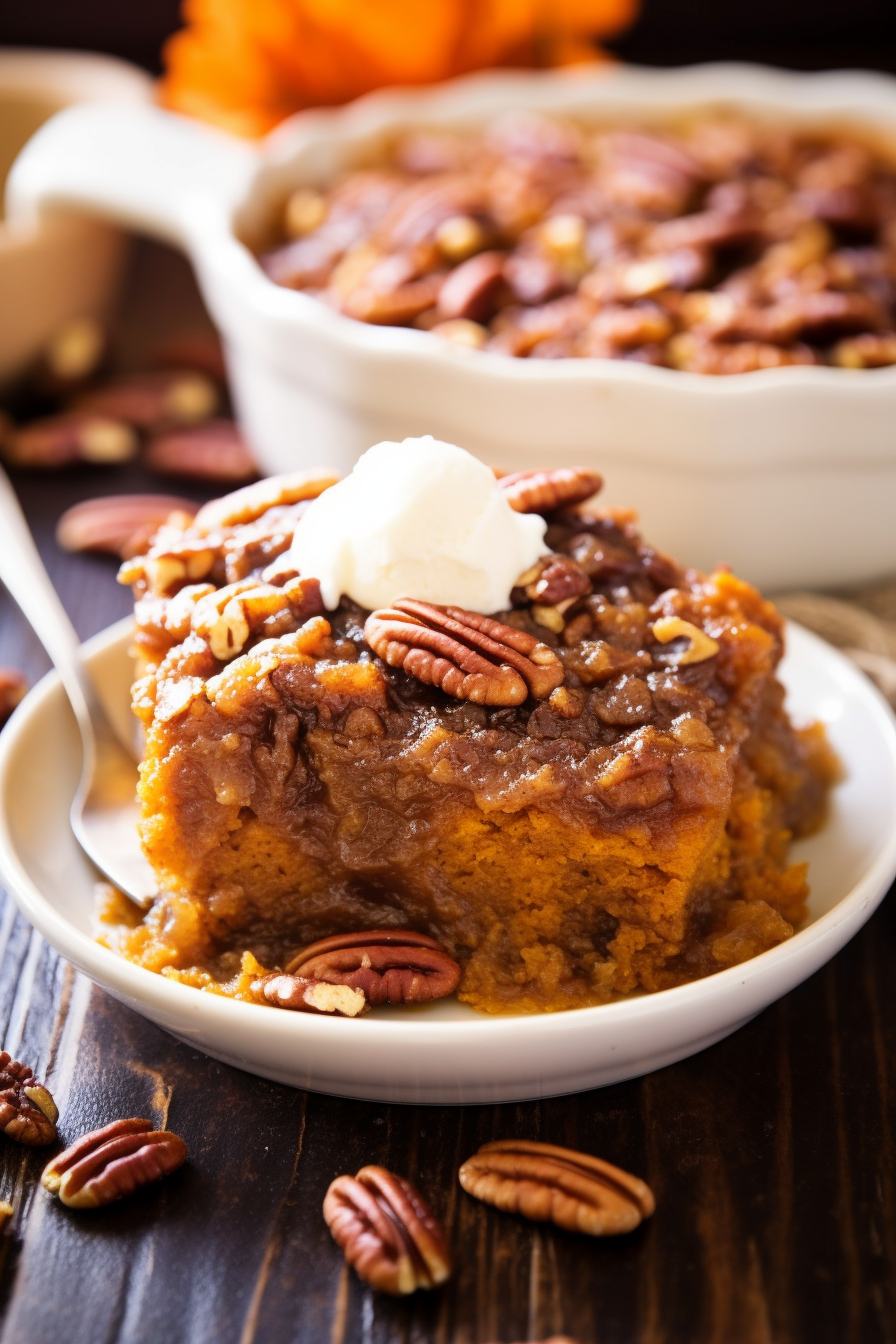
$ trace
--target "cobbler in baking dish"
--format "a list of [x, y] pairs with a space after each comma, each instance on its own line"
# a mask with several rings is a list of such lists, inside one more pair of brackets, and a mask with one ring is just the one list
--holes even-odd
[[327, 187], [297, 189], [287, 198], [259, 262], [279, 285], [303, 290], [352, 318], [373, 324], [417, 327], [464, 346], [527, 358], [613, 358], [709, 374], [733, 374], [796, 364], [827, 364], [856, 369], [896, 364], [896, 163], [891, 150], [854, 131], [763, 123], [709, 112], [673, 128], [637, 127], [596, 128], [532, 114], [503, 115], [479, 132], [417, 131], [399, 137], [385, 161], [348, 172]]
[[412, 930], [434, 940], [460, 964], [459, 998], [484, 1012], [555, 1011], [673, 986], [739, 963], [788, 939], [806, 913], [807, 869], [788, 860], [788, 842], [820, 825], [834, 766], [820, 726], [798, 729], [788, 719], [776, 668], [783, 652], [782, 619], [754, 588], [723, 569], [709, 576], [682, 567], [641, 539], [633, 515], [586, 502], [601, 485], [594, 473], [572, 469], [496, 476], [460, 449], [423, 440], [373, 449], [343, 483], [321, 473], [273, 478], [205, 506], [194, 519], [175, 516], [122, 572], [135, 591], [137, 675], [133, 704], [147, 731], [140, 787], [143, 845], [164, 893], [144, 919], [134, 914], [103, 934], [128, 958], [190, 984], [251, 999], [262, 975], [283, 967], [310, 941], [356, 930]]

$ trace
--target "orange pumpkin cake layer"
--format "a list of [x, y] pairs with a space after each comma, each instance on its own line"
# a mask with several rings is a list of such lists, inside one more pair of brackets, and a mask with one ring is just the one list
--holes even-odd
[[741, 962], [787, 939], [806, 913], [806, 865], [788, 865], [788, 842], [819, 825], [834, 767], [820, 727], [799, 731], [788, 721], [775, 671], [783, 650], [782, 623], [773, 606], [735, 575], [684, 570], [643, 542], [630, 515], [583, 506], [548, 513], [547, 554], [513, 589], [511, 607], [494, 618], [545, 653], [555, 684], [508, 706], [456, 698], [374, 653], [369, 612], [348, 600], [325, 614], [318, 584], [291, 569], [288, 546], [308, 499], [331, 482], [293, 477], [268, 481], [163, 528], [147, 555], [126, 563], [123, 578], [135, 586], [139, 671], [133, 703], [147, 730], [140, 788], [143, 844], [164, 893], [144, 921], [105, 931], [122, 954], [188, 983], [248, 997], [249, 970], [281, 968], [308, 941], [343, 930], [408, 927], [435, 937], [463, 966], [459, 997], [484, 1012], [555, 1011], [672, 986]]

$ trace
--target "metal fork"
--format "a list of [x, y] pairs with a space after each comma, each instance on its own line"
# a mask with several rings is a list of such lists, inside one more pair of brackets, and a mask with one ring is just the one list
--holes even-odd
[[157, 890], [157, 882], [139, 846], [136, 828], [135, 788], [137, 778], [134, 755], [125, 750], [100, 703], [82, 661], [79, 640], [47, 573], [7, 474], [0, 467], [0, 578], [28, 621], [52, 661], [74, 711], [82, 743], [82, 770], [69, 815], [73, 832], [88, 857], [113, 884], [142, 908], [148, 905]]

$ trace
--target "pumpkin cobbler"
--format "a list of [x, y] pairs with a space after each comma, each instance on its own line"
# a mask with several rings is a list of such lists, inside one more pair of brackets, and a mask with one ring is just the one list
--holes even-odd
[[[723, 569], [709, 576], [683, 568], [641, 539], [632, 513], [594, 507], [598, 476], [572, 468], [499, 477], [463, 453], [495, 519], [517, 528], [534, 559], [510, 581], [500, 609], [481, 611], [416, 587], [374, 610], [357, 597], [303, 562], [302, 530], [333, 493], [316, 530], [331, 542], [341, 486], [323, 472], [271, 478], [167, 522], [144, 554], [126, 562], [121, 575], [136, 597], [134, 708], [146, 729], [140, 787], [142, 845], [158, 876], [160, 896], [146, 915], [107, 908], [103, 937], [126, 957], [197, 987], [251, 999], [258, 977], [281, 969], [309, 941], [356, 930], [413, 930], [434, 940], [461, 965], [458, 998], [487, 1013], [551, 1011], [597, 1004], [637, 991], [657, 991], [735, 965], [788, 939], [806, 913], [806, 865], [788, 863], [788, 842], [820, 825], [835, 765], [819, 725], [799, 730], [789, 722], [776, 669], [783, 652], [782, 619], [752, 586]], [[380, 541], [356, 537], [359, 571], [383, 562]], [[436, 571], [400, 541], [427, 584]], [[424, 453], [432, 439], [382, 447]], [[439, 491], [443, 515], [453, 508], [451, 495]], [[368, 515], [381, 509], [377, 497], [366, 495]]]

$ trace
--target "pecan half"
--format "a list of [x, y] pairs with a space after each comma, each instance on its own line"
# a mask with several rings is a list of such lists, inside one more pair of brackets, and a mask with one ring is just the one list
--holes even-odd
[[162, 474], [196, 479], [224, 485], [236, 485], [255, 479], [259, 473], [250, 448], [236, 424], [220, 417], [199, 425], [173, 429], [159, 434], [150, 441], [144, 453], [145, 466]]
[[339, 480], [338, 476], [322, 469], [317, 471], [305, 471], [281, 474], [252, 483], [204, 505], [196, 516], [195, 525], [203, 532], [246, 524], [257, 519], [269, 509], [281, 505], [288, 505], [315, 498]]
[[433, 684], [456, 698], [494, 706], [519, 705], [531, 694], [536, 698], [545, 698], [563, 682], [563, 667], [554, 651], [530, 635], [478, 613], [401, 598], [391, 608], [372, 612], [365, 625], [365, 638], [372, 649], [390, 666], [399, 667], [425, 684]]
[[273, 973], [251, 983], [253, 992], [274, 1006], [301, 1012], [339, 1017], [359, 1017], [368, 1011], [370, 1006], [362, 990], [347, 983], [335, 983], [289, 973]]
[[30, 469], [55, 469], [78, 463], [110, 464], [124, 462], [134, 457], [138, 449], [138, 438], [132, 427], [118, 419], [96, 413], [69, 412], [34, 420], [19, 428], [11, 428], [4, 437], [3, 449], [5, 458], [14, 466]]
[[42, 1185], [69, 1207], [82, 1209], [104, 1206], [132, 1193], [141, 1187], [169, 1174], [181, 1166], [188, 1156], [186, 1146], [180, 1137], [168, 1131], [154, 1131], [149, 1120], [138, 1118], [120, 1119], [83, 1136], [49, 1163], [42, 1175]]
[[0, 1055], [0, 1130], [10, 1138], [28, 1146], [44, 1146], [55, 1141], [57, 1136], [56, 1125], [58, 1110], [50, 1092], [34, 1077], [32, 1069], [12, 1059], [8, 1052], [2, 1051]]
[[342, 1175], [332, 1182], [324, 1199], [323, 1214], [332, 1236], [359, 1277], [376, 1289], [395, 1295], [407, 1295], [418, 1289], [431, 1289], [445, 1282], [451, 1274], [451, 1262], [443, 1231], [423, 1197], [409, 1182], [379, 1166], [365, 1166], [353, 1177]]
[[25, 696], [27, 689], [27, 683], [24, 675], [16, 669], [0, 667], [0, 727], [7, 720], [13, 711]]
[[71, 552], [95, 551], [113, 554], [126, 558], [145, 550], [153, 536], [174, 511], [191, 516], [198, 507], [189, 500], [167, 495], [136, 494], [132, 495], [113, 495], [84, 500], [65, 511], [56, 525], [56, 541], [62, 549]]
[[499, 478], [498, 485], [513, 509], [522, 513], [545, 513], [579, 504], [595, 494], [602, 488], [603, 478], [599, 473], [580, 467], [571, 467], [510, 473]]
[[362, 992], [370, 1004], [426, 1002], [453, 994], [460, 978], [460, 967], [431, 937], [409, 930], [374, 930], [350, 934], [339, 934], [318, 941], [298, 953], [286, 967], [286, 976], [299, 976], [333, 985], [346, 985]]
[[654, 1212], [655, 1202], [651, 1190], [643, 1181], [598, 1158], [554, 1145], [524, 1140], [505, 1140], [486, 1144], [460, 1167], [459, 1181], [466, 1192], [504, 1211], [518, 1213], [534, 1221], [551, 1221], [562, 1228], [595, 1236], [628, 1233]]

